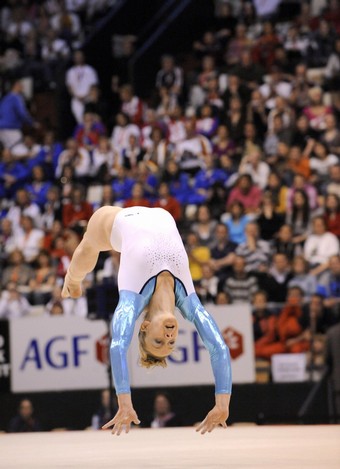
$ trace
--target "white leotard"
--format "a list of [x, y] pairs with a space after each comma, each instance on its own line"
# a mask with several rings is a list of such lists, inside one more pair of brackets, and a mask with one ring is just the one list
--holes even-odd
[[140, 293], [144, 285], [153, 277], [166, 270], [183, 283], [188, 295], [195, 292], [190, 273], [188, 259], [182, 240], [172, 216], [165, 210], [161, 208], [132, 207], [121, 210], [117, 215], [111, 231], [110, 241], [113, 249], [121, 253], [120, 266], [118, 276], [118, 290], [127, 290]]

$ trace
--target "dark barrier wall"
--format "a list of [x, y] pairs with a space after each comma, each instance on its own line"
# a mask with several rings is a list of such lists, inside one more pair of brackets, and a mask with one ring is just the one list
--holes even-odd
[[[298, 412], [314, 384], [308, 383], [276, 384], [261, 384], [235, 385], [231, 403], [229, 424], [240, 422], [253, 422], [259, 424], [292, 423], [328, 423], [327, 402], [327, 384], [322, 385], [316, 395], [315, 399], [303, 421], [298, 420]], [[83, 391], [77, 392], [10, 394], [0, 394], [0, 430], [6, 430], [10, 418], [15, 415], [19, 400], [26, 397], [32, 400], [37, 415], [46, 430], [50, 430], [54, 428], [65, 428], [71, 430], [77, 430], [84, 429], [91, 425], [91, 417], [99, 407], [100, 391]], [[205, 386], [199, 387], [167, 388], [172, 398], [174, 410], [178, 413], [184, 425], [191, 425], [204, 418], [206, 414], [212, 407], [214, 403], [214, 388]], [[135, 389], [132, 393], [135, 407], [141, 421], [147, 420], [152, 414], [153, 399], [157, 389]]]

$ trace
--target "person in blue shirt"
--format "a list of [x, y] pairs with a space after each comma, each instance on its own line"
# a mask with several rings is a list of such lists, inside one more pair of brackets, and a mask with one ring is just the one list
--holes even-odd
[[140, 423], [132, 404], [127, 356], [137, 319], [143, 314], [143, 319], [138, 334], [140, 357], [140, 365], [149, 368], [155, 366], [166, 366], [166, 358], [173, 352], [179, 331], [175, 311], [176, 306], [184, 318], [193, 323], [210, 355], [210, 360], [215, 380], [215, 406], [197, 428], [201, 433], [210, 432], [218, 425], [225, 427], [229, 412], [229, 404], [231, 392], [231, 371], [229, 350], [214, 320], [201, 303], [196, 293], [190, 273], [188, 258], [174, 219], [167, 211], [161, 208], [133, 207], [122, 209], [118, 207], [106, 206], [97, 210], [89, 221], [85, 235], [74, 253], [65, 278], [62, 294], [64, 298], [70, 297], [77, 298], [82, 294], [81, 284], [87, 273], [94, 269], [100, 251], [113, 250], [121, 253], [118, 277], [119, 301], [112, 319], [112, 340], [110, 350], [112, 372], [115, 388], [118, 398], [118, 413], [103, 428], [113, 427], [112, 433], [119, 435], [124, 428], [128, 433], [131, 423]]
[[14, 79], [10, 92], [6, 94], [0, 102], [0, 140], [6, 148], [11, 148], [22, 140], [22, 129], [25, 124], [32, 127], [37, 125], [27, 110], [24, 99], [22, 95], [23, 90], [23, 86], [20, 79]]
[[29, 176], [29, 172], [25, 165], [19, 162], [14, 160], [10, 150], [5, 148], [1, 151], [0, 168], [0, 198], [6, 198], [11, 199], [15, 194], [17, 189], [26, 181]]

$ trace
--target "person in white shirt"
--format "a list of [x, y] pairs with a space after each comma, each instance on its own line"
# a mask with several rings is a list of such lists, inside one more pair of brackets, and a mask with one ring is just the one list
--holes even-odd
[[22, 215], [28, 216], [35, 220], [39, 221], [40, 217], [40, 210], [38, 205], [34, 203], [31, 203], [30, 196], [26, 189], [18, 189], [16, 193], [15, 201], [15, 205], [11, 206], [7, 214], [6, 218], [11, 221], [14, 234], [20, 231], [20, 220]]
[[304, 256], [312, 269], [310, 273], [316, 276], [328, 268], [329, 260], [333, 255], [339, 255], [339, 239], [333, 234], [326, 231], [326, 225], [323, 216], [318, 216], [313, 219], [312, 226], [312, 234], [308, 236], [304, 245]]
[[264, 189], [267, 185], [270, 172], [270, 168], [268, 164], [261, 160], [262, 156], [260, 151], [254, 151], [242, 157], [241, 163], [239, 169], [239, 174], [249, 174], [252, 178], [253, 182], [261, 189]]
[[137, 125], [130, 123], [130, 118], [125, 113], [121, 112], [116, 115], [116, 124], [113, 129], [111, 137], [111, 146], [116, 158], [116, 163], [121, 165], [122, 161], [122, 154], [124, 150], [128, 147], [130, 135], [134, 135], [138, 140], [140, 137], [140, 131]]
[[10, 319], [19, 318], [27, 315], [30, 311], [30, 305], [27, 299], [23, 295], [18, 292], [16, 282], [9, 282], [6, 287], [2, 292], [0, 298], [0, 319]]
[[55, 177], [60, 178], [62, 174], [64, 166], [70, 164], [74, 169], [75, 176], [78, 178], [89, 175], [90, 173], [91, 162], [90, 155], [87, 149], [79, 146], [76, 140], [71, 138], [66, 141], [66, 149], [62, 151], [60, 155], [58, 160], [58, 164], [55, 173]]
[[84, 110], [84, 104], [89, 95], [91, 86], [98, 84], [98, 78], [96, 70], [89, 65], [85, 64], [85, 58], [82, 51], [79, 50], [74, 53], [74, 65], [67, 71], [66, 78], [66, 84], [72, 98], [71, 105], [72, 112], [78, 124], [82, 123], [82, 121]]
[[30, 263], [34, 261], [38, 255], [40, 250], [41, 243], [44, 236], [44, 232], [42, 230], [35, 228], [33, 220], [30, 216], [23, 215], [20, 222], [21, 231], [15, 235], [15, 241], [16, 249], [19, 249], [23, 254], [26, 262]]

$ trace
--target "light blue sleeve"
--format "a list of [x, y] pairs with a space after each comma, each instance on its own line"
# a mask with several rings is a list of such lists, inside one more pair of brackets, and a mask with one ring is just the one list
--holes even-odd
[[119, 294], [119, 302], [114, 313], [112, 321], [112, 337], [110, 349], [110, 356], [112, 373], [116, 394], [131, 393], [130, 386], [129, 373], [127, 361], [127, 354], [133, 335], [135, 323], [137, 319], [142, 312], [149, 300], [149, 295], [141, 295], [131, 291], [123, 290]]
[[183, 317], [193, 323], [206, 348], [209, 351], [211, 364], [215, 380], [215, 394], [231, 394], [232, 384], [231, 363], [229, 350], [214, 319], [206, 310], [195, 293], [186, 296], [183, 286], [177, 283], [176, 288], [176, 305], [182, 313]]

